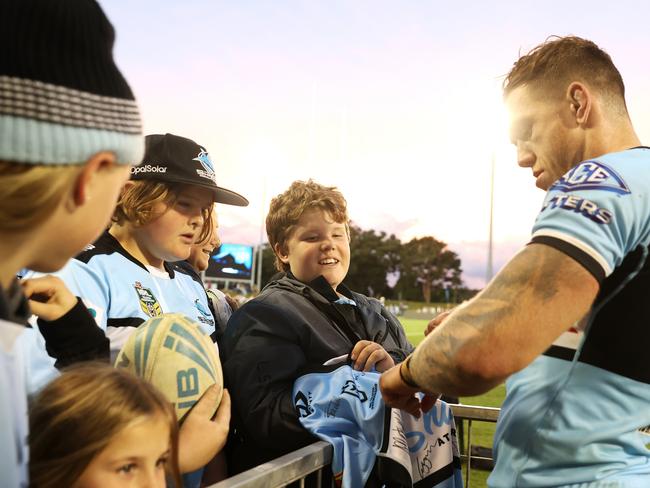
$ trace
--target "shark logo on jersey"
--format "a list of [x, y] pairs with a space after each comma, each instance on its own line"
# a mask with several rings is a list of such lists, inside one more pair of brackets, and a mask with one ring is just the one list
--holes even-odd
[[551, 186], [550, 190], [564, 191], [567, 192], [578, 190], [601, 190], [610, 191], [622, 195], [631, 193], [630, 189], [624, 181], [615, 171], [604, 164], [596, 161], [585, 161], [572, 169]]
[[212, 317], [211, 312], [201, 303], [199, 299], [196, 299], [194, 302], [195, 306], [201, 315], [197, 316], [198, 321], [209, 325], [213, 327], [215, 323]]
[[207, 152], [203, 147], [196, 158], [193, 158], [193, 160], [197, 161], [202, 165], [203, 169], [197, 169], [196, 171], [199, 176], [209, 179], [216, 182], [216, 177], [213, 164]]
[[298, 414], [300, 418], [306, 417], [314, 413], [314, 409], [311, 404], [312, 404], [312, 396], [310, 391], [306, 396], [302, 391], [298, 391], [295, 396], [294, 401], [295, 407]]
[[134, 287], [138, 296], [141, 309], [146, 314], [151, 317], [161, 316], [163, 312], [160, 305], [150, 289], [144, 288], [140, 282], [136, 281], [134, 284]]
[[208, 317], [210, 316], [210, 312], [202, 305], [199, 299], [196, 299], [195, 302], [194, 301], [196, 307], [199, 311], [204, 317]]
[[367, 401], [368, 397], [366, 393], [358, 388], [356, 383], [352, 380], [347, 380], [341, 390], [341, 394], [347, 394], [355, 397], [359, 399], [361, 403]]

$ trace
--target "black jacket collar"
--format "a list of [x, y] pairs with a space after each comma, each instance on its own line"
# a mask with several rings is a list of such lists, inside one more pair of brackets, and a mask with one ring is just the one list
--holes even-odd
[[310, 288], [325, 298], [330, 302], [336, 302], [339, 298], [339, 294], [344, 295], [344, 296], [353, 300], [355, 299], [351, 291], [343, 283], [338, 285], [336, 292], [322, 275], [307, 283], [302, 282], [295, 277], [290, 271], [283, 273], [278, 273], [273, 276], [271, 283], [286, 277], [287, 278]]

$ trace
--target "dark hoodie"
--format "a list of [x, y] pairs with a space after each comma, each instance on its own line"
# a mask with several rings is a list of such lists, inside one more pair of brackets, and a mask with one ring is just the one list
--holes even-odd
[[295, 379], [307, 372], [318, 369], [325, 361], [351, 352], [358, 340], [369, 340], [381, 344], [397, 363], [402, 361], [413, 350], [399, 321], [383, 307], [379, 301], [351, 291], [343, 285], [338, 285], [337, 292], [353, 300], [356, 305], [334, 303], [339, 297], [322, 276], [306, 285], [288, 274], [271, 281], [258, 297], [248, 302], [232, 315], [224, 335], [221, 353], [226, 385], [232, 397], [233, 433], [228, 445], [230, 473], [240, 472], [309, 444], [318, 440], [301, 426], [293, 406], [292, 389]]

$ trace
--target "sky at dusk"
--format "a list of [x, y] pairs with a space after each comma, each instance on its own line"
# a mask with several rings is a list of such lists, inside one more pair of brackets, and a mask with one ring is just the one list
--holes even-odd
[[260, 229], [271, 197], [285, 190], [293, 180], [312, 178], [321, 183], [338, 186], [348, 200], [351, 219], [359, 226], [394, 233], [403, 241], [430, 234], [446, 242], [462, 259], [466, 285], [483, 287], [487, 256], [490, 162], [495, 157], [494, 240], [495, 272], [527, 241], [544, 193], [535, 188], [531, 170], [518, 168], [507, 137], [507, 118], [500, 99], [500, 80], [518, 57], [551, 35], [573, 34], [592, 39], [610, 54], [626, 82], [628, 108], [643, 143], [650, 144], [650, 66], [648, 62], [650, 1], [526, 1], [482, 2], [326, 0], [317, 1], [99, 0], [117, 30], [116, 59], [136, 95], [143, 114], [146, 133], [170, 132], [190, 138], [207, 148], [215, 164], [218, 184], [244, 194], [251, 202], [249, 208], [218, 206], [222, 241], [256, 244], [264, 237]]

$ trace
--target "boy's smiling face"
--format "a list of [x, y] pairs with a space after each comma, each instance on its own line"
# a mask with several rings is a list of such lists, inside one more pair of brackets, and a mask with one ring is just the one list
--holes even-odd
[[289, 265], [292, 273], [298, 280], [307, 283], [321, 275], [327, 280], [334, 290], [344, 279], [348, 271], [350, 260], [349, 239], [345, 223], [334, 222], [328, 213], [320, 209], [309, 209], [303, 213], [283, 246], [276, 244], [276, 252], [282, 262]]

